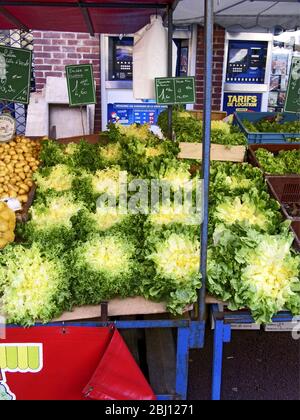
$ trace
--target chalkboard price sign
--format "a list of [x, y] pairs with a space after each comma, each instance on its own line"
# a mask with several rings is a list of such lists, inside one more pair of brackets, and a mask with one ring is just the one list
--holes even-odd
[[92, 65], [87, 64], [85, 65], [74, 65], [66, 66], [66, 72], [68, 88], [70, 106], [79, 106], [92, 104], [96, 104], [96, 98], [95, 85], [93, 73], [93, 69]]
[[175, 104], [193, 104], [196, 102], [195, 77], [183, 77], [179, 78], [155, 78], [156, 96], [156, 100], [158, 104], [170, 105]]
[[290, 75], [287, 93], [285, 105], [285, 112], [296, 113], [300, 113], [300, 57], [293, 57], [292, 62]]
[[32, 56], [32, 52], [29, 50], [0, 46], [0, 100], [12, 102], [28, 104], [29, 101], [31, 78]]

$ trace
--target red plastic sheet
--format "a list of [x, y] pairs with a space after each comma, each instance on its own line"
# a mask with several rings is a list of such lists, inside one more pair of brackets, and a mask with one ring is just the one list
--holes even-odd
[[[78, 0], [31, 0], [30, 3], [47, 3], [45, 2], [77, 4], [77, 8], [69, 7], [26, 6], [26, 0], [21, 1], [22, 6], [9, 6], [9, 0], [4, 2], [4, 6], [0, 10], [0, 29], [12, 29], [20, 27], [17, 23], [15, 19], [20, 23], [31, 29], [37, 30], [56, 31], [88, 32], [88, 28], [85, 21], [82, 11], [78, 6]], [[156, 13], [156, 9], [127, 9], [111, 8], [109, 9], [89, 8], [90, 17], [94, 27], [95, 33], [121, 34], [132, 33], [137, 31], [149, 22], [150, 15]], [[128, 3], [161, 4], [172, 4], [175, 0], [144, 0], [140, 1], [128, 0], [85, 0], [85, 3], [116, 3], [124, 4]], [[164, 13], [164, 11], [158, 10], [157, 13]]]
[[[35, 400], [53, 400], [122, 399], [143, 400], [155, 398], [151, 389], [131, 355], [118, 331], [110, 328], [84, 327], [69, 326], [64, 328], [51, 326], [27, 328], [7, 328], [7, 339], [0, 341], [0, 365], [2, 377], [0, 383], [0, 399]], [[95, 393], [88, 394], [92, 385]]]

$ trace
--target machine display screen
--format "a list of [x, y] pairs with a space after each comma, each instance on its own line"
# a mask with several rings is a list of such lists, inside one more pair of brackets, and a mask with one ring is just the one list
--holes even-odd
[[268, 42], [262, 41], [230, 41], [229, 44], [228, 61], [227, 65], [226, 82], [236, 84], [265, 84], [266, 65], [268, 46]]
[[118, 37], [109, 37], [109, 81], [132, 81], [133, 75], [133, 38], [127, 37], [121, 39]]

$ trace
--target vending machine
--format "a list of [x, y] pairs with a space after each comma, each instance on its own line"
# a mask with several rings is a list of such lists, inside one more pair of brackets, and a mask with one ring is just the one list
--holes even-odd
[[[154, 127], [157, 122], [159, 114], [166, 109], [166, 106], [157, 105], [154, 100], [135, 100], [133, 93], [133, 50], [134, 40], [133, 35], [101, 35], [101, 93], [102, 115], [102, 130], [106, 129], [108, 123], [113, 123], [117, 122], [125, 125], [129, 125], [135, 123], [142, 124], [147, 123]], [[194, 71], [193, 59], [191, 52], [196, 45], [197, 39], [196, 34], [190, 27], [186, 27], [175, 30], [174, 35], [174, 40], [178, 49], [178, 56], [176, 74], [182, 76], [190, 74]]]
[[268, 105], [268, 100], [269, 84], [271, 68], [273, 35], [272, 34], [232, 33], [227, 33], [226, 36], [223, 84], [224, 88], [223, 101], [223, 110], [230, 114], [236, 111], [252, 111], [256, 112], [267, 111]]

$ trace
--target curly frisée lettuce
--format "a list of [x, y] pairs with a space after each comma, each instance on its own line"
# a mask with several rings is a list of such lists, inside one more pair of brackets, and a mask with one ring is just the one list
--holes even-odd
[[118, 198], [121, 192], [122, 184], [126, 183], [128, 174], [126, 171], [121, 171], [120, 167], [114, 165], [113, 167], [102, 170], [97, 171], [91, 178], [92, 188], [94, 194], [97, 195], [106, 194], [111, 197]]
[[39, 321], [44, 323], [48, 322], [63, 312], [67, 307], [69, 296], [69, 287], [68, 274], [63, 264], [61, 257], [44, 253], [36, 244], [32, 244], [31, 248], [26, 248], [19, 245], [9, 247], [1, 254], [0, 277], [0, 294], [1, 298], [0, 303], [9, 323], [14, 323], [25, 326], [29, 326]]
[[184, 229], [190, 226], [200, 226], [201, 219], [200, 218], [201, 215], [199, 214], [191, 208], [183, 205], [180, 206], [170, 202], [162, 204], [156, 212], [153, 212], [148, 216], [147, 223], [154, 228], [167, 228], [173, 225], [181, 225]]
[[96, 235], [92, 235], [87, 242], [79, 244], [72, 254], [72, 266], [74, 276], [72, 289], [76, 305], [97, 304], [103, 300], [110, 299], [117, 296], [126, 297], [136, 295], [136, 287], [135, 283], [137, 277], [136, 273], [140, 272], [137, 267], [138, 264], [135, 259], [135, 248], [128, 238], [124, 238], [120, 235], [110, 235], [102, 237]]
[[252, 195], [245, 194], [241, 197], [230, 198], [225, 198], [223, 202], [216, 206], [212, 216], [216, 223], [220, 222], [229, 226], [235, 224], [246, 225], [257, 228], [262, 231], [269, 232], [276, 231], [282, 220], [277, 208], [275, 209], [269, 207], [269, 203], [265, 201], [260, 197], [254, 194]]
[[50, 197], [46, 200], [46, 204], [34, 204], [30, 210], [31, 218], [31, 223], [34, 227], [36, 229], [40, 231], [53, 229], [51, 228], [63, 227], [72, 228], [71, 218], [77, 214], [80, 210], [84, 208], [83, 204], [78, 202], [74, 202], [71, 196], [67, 195], [57, 197]]
[[182, 314], [187, 306], [197, 301], [197, 291], [201, 286], [199, 268], [200, 243], [193, 235], [171, 233], [163, 238], [156, 235], [148, 239], [148, 252], [146, 256], [146, 260], [153, 265], [153, 279], [148, 279], [144, 281], [142, 288], [144, 296], [151, 299], [166, 301], [168, 310], [174, 314]]
[[188, 186], [191, 185], [192, 177], [190, 171], [190, 164], [178, 161], [174, 159], [162, 166], [160, 170], [159, 179], [169, 185], [172, 189], [175, 192]]
[[120, 144], [118, 143], [112, 143], [107, 145], [100, 148], [99, 151], [100, 158], [101, 162], [104, 166], [110, 166], [117, 165], [121, 162], [122, 158], [122, 148]]
[[300, 257], [293, 255], [291, 248], [293, 237], [288, 233], [283, 232], [279, 235], [261, 234], [254, 230], [245, 231], [237, 228], [229, 230], [219, 225], [214, 235], [215, 243], [209, 250], [208, 279], [208, 291], [217, 297], [229, 302], [229, 309], [234, 310], [245, 308], [250, 309], [256, 322], [261, 323], [269, 323], [274, 315], [282, 310], [291, 310], [294, 315], [298, 315], [300, 310], [300, 280], [299, 276], [300, 262]]
[[53, 190], [57, 192], [63, 192], [71, 190], [72, 186], [72, 183], [74, 179], [74, 175], [70, 173], [70, 170], [67, 165], [60, 164], [53, 167], [48, 171], [42, 170], [34, 174], [34, 179], [40, 192], [45, 192], [49, 190]]

